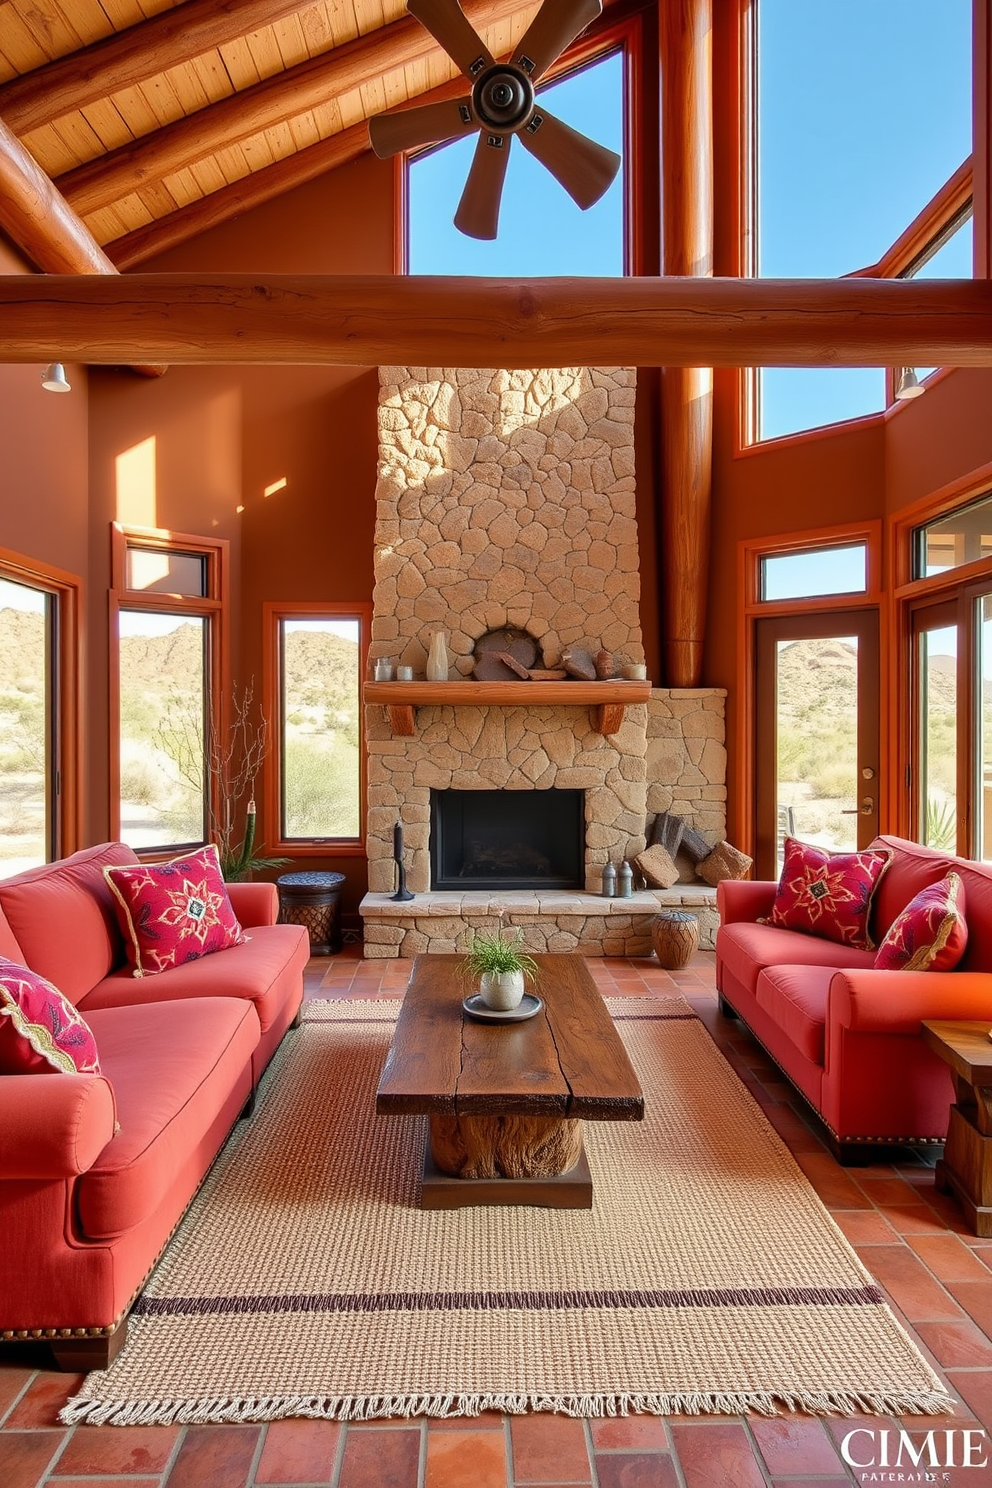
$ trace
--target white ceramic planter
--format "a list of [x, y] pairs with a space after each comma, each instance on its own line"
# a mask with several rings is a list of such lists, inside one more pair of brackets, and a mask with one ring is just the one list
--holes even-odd
[[502, 973], [482, 973], [480, 981], [480, 994], [486, 1005], [495, 1010], [508, 1011], [518, 1008], [524, 993], [524, 975], [521, 970]]

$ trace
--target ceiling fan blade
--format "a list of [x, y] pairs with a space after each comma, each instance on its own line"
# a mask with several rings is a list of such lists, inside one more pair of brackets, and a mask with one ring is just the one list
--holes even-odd
[[612, 183], [621, 165], [621, 157], [573, 129], [538, 106], [528, 124], [517, 136], [530, 153], [538, 159], [559, 182], [580, 208], [586, 209], [597, 203]]
[[536, 81], [586, 27], [602, 13], [602, 0], [545, 0], [513, 54], [512, 60]]
[[454, 220], [455, 226], [466, 235], [480, 240], [492, 240], [496, 238], [502, 192], [512, 138], [511, 134], [497, 135], [483, 129], [480, 135], [471, 167]]
[[457, 0], [408, 0], [407, 9], [432, 35], [466, 76], [473, 78], [486, 67], [491, 66], [494, 60], [461, 9]]
[[379, 158], [386, 159], [403, 150], [460, 137], [478, 128], [467, 97], [372, 116], [368, 122], [370, 142], [375, 153]]

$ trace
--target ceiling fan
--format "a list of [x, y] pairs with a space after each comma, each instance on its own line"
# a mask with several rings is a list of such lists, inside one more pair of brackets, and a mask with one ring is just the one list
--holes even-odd
[[550, 171], [582, 210], [599, 200], [611, 184], [621, 164], [619, 156], [563, 123], [536, 102], [535, 85], [570, 43], [602, 11], [602, 0], [545, 0], [509, 61], [496, 63], [455, 0], [408, 0], [408, 11], [426, 27], [472, 84], [471, 93], [461, 98], [380, 114], [369, 119], [369, 139], [376, 155], [384, 159], [417, 146], [448, 141], [480, 131], [474, 157], [453, 223], [465, 235], [483, 240], [496, 238], [503, 184], [513, 135]]

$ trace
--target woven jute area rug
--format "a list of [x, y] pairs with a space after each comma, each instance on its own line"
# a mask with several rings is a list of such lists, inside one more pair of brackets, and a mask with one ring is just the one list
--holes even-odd
[[98, 1424], [261, 1421], [292, 1415], [348, 1419], [542, 1410], [578, 1415], [775, 1411], [910, 1413], [950, 1411], [953, 1403], [897, 1322], [789, 1153], [686, 1003], [640, 997], [609, 1002], [646, 1096], [644, 1123], [587, 1122], [584, 1129], [595, 1194], [592, 1211], [486, 1208], [424, 1212], [417, 1207], [426, 1118], [375, 1116], [374, 1095], [399, 1002], [310, 1003], [302, 1029], [289, 1035], [265, 1078], [255, 1116], [238, 1125], [135, 1308], [128, 1345], [108, 1371], [91, 1373], [61, 1418]]

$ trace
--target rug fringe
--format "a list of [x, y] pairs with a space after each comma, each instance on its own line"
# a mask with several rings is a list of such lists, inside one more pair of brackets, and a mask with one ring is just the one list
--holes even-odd
[[953, 1414], [956, 1401], [941, 1389], [925, 1392], [868, 1393], [839, 1391], [805, 1392], [707, 1392], [607, 1395], [456, 1394], [344, 1397], [287, 1396], [216, 1400], [100, 1402], [77, 1397], [67, 1403], [58, 1417], [62, 1423], [112, 1426], [265, 1422], [292, 1416], [350, 1421], [419, 1416], [440, 1418], [478, 1415], [487, 1410], [509, 1415], [546, 1412], [581, 1418], [615, 1417], [638, 1413], [665, 1416], [708, 1414], [732, 1415], [754, 1413], [770, 1416], [796, 1411], [817, 1415], [922, 1415]]

